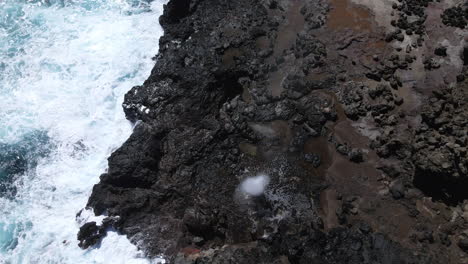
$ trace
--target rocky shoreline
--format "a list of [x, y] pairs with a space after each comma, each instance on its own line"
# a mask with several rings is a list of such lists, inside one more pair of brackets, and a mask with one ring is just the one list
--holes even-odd
[[[171, 263], [468, 263], [468, 161], [467, 157], [468, 83], [468, 8], [463, 1], [369, 0], [237, 0], [170, 0], [160, 21], [165, 31], [151, 76], [143, 85], [132, 88], [126, 95], [123, 107], [128, 119], [136, 124], [133, 134], [109, 159], [109, 169], [94, 188], [88, 204], [96, 213], [108, 216], [100, 226], [92, 222], [82, 226], [78, 238], [83, 249], [95, 245], [105, 234], [106, 229], [113, 228], [126, 235], [150, 257], [162, 255]], [[270, 181], [263, 195], [253, 197], [240, 192], [239, 185], [246, 177], [268, 174]]]

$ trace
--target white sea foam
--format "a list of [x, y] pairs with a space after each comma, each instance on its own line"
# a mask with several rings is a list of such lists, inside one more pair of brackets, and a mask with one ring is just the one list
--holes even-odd
[[[100, 173], [106, 170], [108, 157], [112, 151], [123, 143], [131, 133], [131, 126], [125, 119], [121, 106], [123, 96], [132, 86], [140, 84], [145, 80], [154, 64], [151, 58], [157, 53], [158, 39], [163, 33], [157, 22], [162, 10], [163, 1], [157, 0], [145, 8], [129, 0], [114, 0], [96, 1], [86, 0], [62, 1], [60, 6], [44, 7], [45, 2], [34, 1], [6, 0], [0, 4], [0, 10], [11, 13], [0, 18], [0, 142], [12, 143], [31, 131], [46, 131], [52, 142], [50, 155], [39, 160], [36, 168], [29, 171], [16, 181], [18, 192], [13, 200], [0, 196], [0, 263], [38, 263], [42, 264], [57, 263], [89, 264], [96, 263], [152, 263], [125, 237], [111, 231], [98, 248], [82, 250], [77, 246], [76, 234], [84, 219], [75, 219], [76, 213], [85, 206], [93, 185], [98, 182]], [[86, 218], [95, 217], [87, 213]]]

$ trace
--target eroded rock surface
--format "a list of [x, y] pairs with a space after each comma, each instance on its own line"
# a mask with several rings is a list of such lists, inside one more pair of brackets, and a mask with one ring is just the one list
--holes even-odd
[[[451, 8], [465, 8], [457, 1], [448, 1], [288, 0], [170, 0], [160, 21], [164, 29], [156, 65], [147, 81], [127, 92], [123, 106], [128, 119], [136, 124], [134, 133], [109, 159], [109, 169], [94, 188], [88, 204], [98, 214], [108, 214], [107, 225], [126, 235], [150, 256], [164, 255], [171, 263], [467, 263], [468, 219], [467, 133], [468, 31], [457, 19], [446, 20]], [[260, 174], [269, 175], [269, 183], [261, 196], [248, 196], [238, 186], [246, 178]], [[103, 229], [91, 223], [83, 226], [79, 238], [84, 248], [99, 241]]]

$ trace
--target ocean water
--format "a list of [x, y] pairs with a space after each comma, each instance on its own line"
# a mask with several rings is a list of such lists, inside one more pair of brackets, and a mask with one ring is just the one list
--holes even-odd
[[84, 222], [99, 218], [87, 210], [78, 220], [75, 215], [85, 206], [93, 185], [99, 181], [99, 175], [107, 169], [107, 157], [128, 138], [133, 128], [125, 119], [121, 106], [125, 92], [144, 81], [155, 64], [151, 58], [157, 53], [159, 37], [163, 34], [157, 19], [162, 13], [163, 0], [0, 0], [0, 264], [105, 263], [153, 263], [158, 261], [144, 258], [141, 252], [129, 242], [127, 238], [114, 232], [109, 232], [100, 245], [87, 250], [81, 250], [76, 239], [79, 228]]

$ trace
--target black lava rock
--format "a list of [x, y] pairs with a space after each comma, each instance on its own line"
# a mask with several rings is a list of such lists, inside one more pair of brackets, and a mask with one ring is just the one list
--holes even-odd
[[308, 153], [304, 155], [304, 160], [309, 163], [310, 163], [316, 168], [318, 168], [320, 166], [321, 162], [320, 156], [316, 154]]
[[396, 199], [400, 199], [404, 197], [405, 191], [404, 185], [400, 182], [398, 181], [391, 185], [390, 189], [390, 193], [391, 193], [393, 198]]
[[465, 238], [460, 239], [457, 244], [462, 250], [468, 253], [468, 238], [465, 237]]
[[348, 154], [350, 160], [354, 162], [362, 162], [363, 160], [363, 154], [361, 150], [353, 148]]
[[438, 56], [443, 56], [444, 58], [447, 54], [447, 48], [442, 46], [438, 47], [435, 49], [434, 54]]
[[106, 233], [104, 229], [96, 224], [96, 222], [90, 222], [85, 224], [81, 227], [79, 232], [77, 238], [80, 242], [79, 241], [79, 246], [84, 249], [85, 249], [96, 244], [104, 237]]

